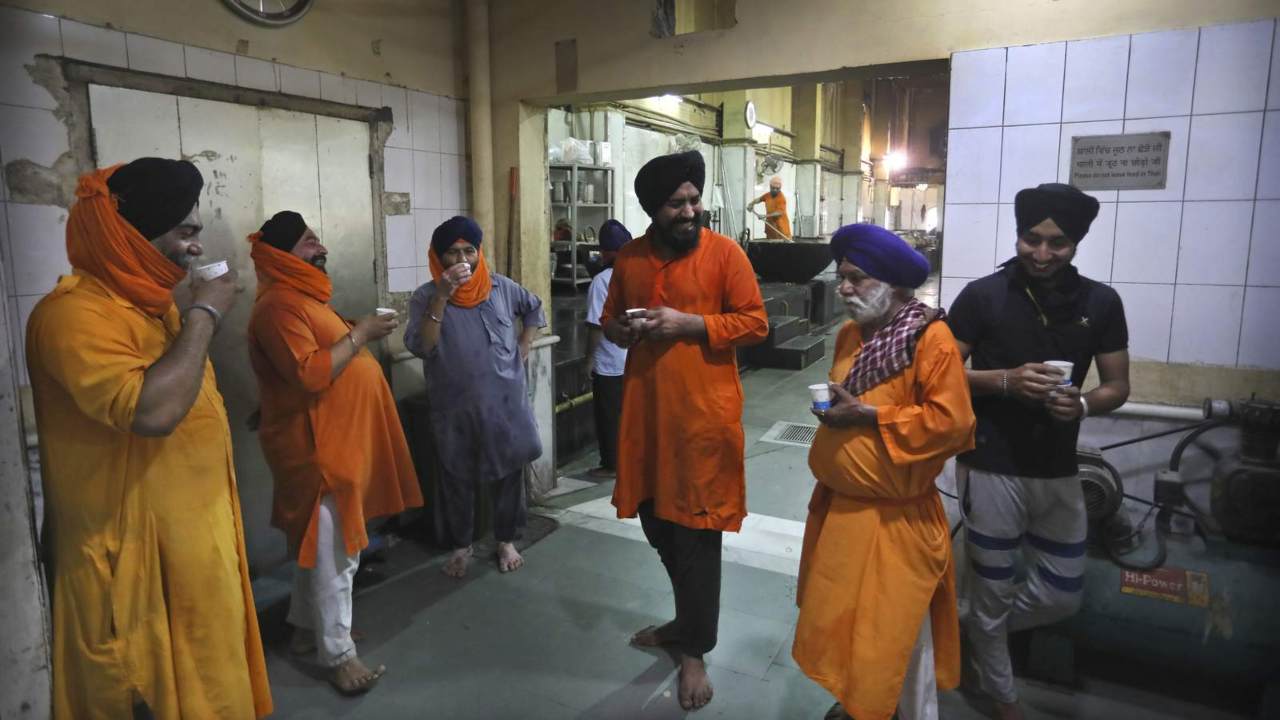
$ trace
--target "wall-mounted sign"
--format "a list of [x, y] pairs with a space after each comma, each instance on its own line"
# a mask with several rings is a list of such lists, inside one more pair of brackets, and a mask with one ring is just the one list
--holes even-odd
[[1114, 135], [1073, 136], [1070, 161], [1070, 184], [1084, 190], [1121, 190], [1162, 189], [1166, 187], [1171, 132], [1167, 131]]

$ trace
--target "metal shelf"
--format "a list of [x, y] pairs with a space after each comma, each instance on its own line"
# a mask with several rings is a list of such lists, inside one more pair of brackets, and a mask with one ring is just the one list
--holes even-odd
[[[563, 201], [558, 202], [549, 196], [549, 207], [553, 208], [550, 237], [554, 238], [557, 215], [567, 220], [574, 234], [568, 241], [551, 240], [550, 247], [557, 255], [568, 254], [569, 262], [575, 264], [575, 274], [579, 246], [597, 247], [597, 243], [579, 242], [577, 234], [580, 230], [580, 213], [586, 214], [594, 225], [598, 220], [603, 210], [607, 218], [614, 211], [613, 192], [614, 168], [608, 166], [558, 163], [548, 165], [552, 182], [562, 184], [558, 189], [564, 190]], [[603, 191], [604, 202], [583, 203], [578, 201], [579, 192], [584, 183]], [[559, 278], [553, 273], [552, 284], [576, 286], [590, 284], [590, 278]]]

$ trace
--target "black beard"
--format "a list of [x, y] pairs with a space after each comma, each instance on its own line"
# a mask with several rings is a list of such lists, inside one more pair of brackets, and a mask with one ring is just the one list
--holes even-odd
[[696, 215], [690, 224], [691, 228], [687, 235], [674, 233], [671, 227], [659, 228], [658, 239], [662, 245], [678, 254], [683, 254], [697, 247], [701, 231], [701, 215]]
[[309, 264], [327, 274], [326, 266], [327, 258], [321, 255], [317, 255], [308, 260]]

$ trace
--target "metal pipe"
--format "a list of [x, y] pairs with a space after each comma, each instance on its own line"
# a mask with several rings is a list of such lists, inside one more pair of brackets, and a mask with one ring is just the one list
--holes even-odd
[[557, 404], [554, 409], [555, 415], [565, 411], [570, 410], [593, 400], [593, 392], [588, 392]]
[[1164, 405], [1136, 402], [1128, 402], [1107, 414], [1113, 416], [1186, 421], [1201, 421], [1207, 418], [1202, 407], [1195, 407]]

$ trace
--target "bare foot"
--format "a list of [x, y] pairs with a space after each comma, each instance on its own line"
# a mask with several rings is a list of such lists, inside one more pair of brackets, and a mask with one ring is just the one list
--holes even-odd
[[385, 665], [380, 665], [375, 669], [371, 669], [364, 665], [358, 657], [353, 657], [334, 668], [329, 679], [330, 684], [341, 694], [349, 696], [362, 694], [372, 689], [386, 671]]
[[707, 675], [704, 660], [683, 655], [679, 672], [679, 701], [682, 708], [686, 710], [696, 710], [702, 708], [710, 702], [713, 696], [713, 688]]
[[457, 548], [452, 552], [441, 571], [448, 576], [459, 579], [465, 577], [469, 563], [473, 555], [473, 548], [469, 546], [464, 548]]
[[1019, 704], [1016, 701], [1012, 703], [1003, 703], [997, 701], [995, 704], [998, 720], [1024, 720], [1024, 716]]
[[[316, 652], [316, 648], [313, 631], [294, 626], [289, 646], [290, 653], [296, 655], [304, 655]], [[350, 634], [353, 642], [360, 642], [364, 640], [366, 636], [363, 632], [353, 629]]]
[[509, 542], [498, 542], [497, 561], [499, 570], [504, 573], [516, 571], [523, 566], [524, 560], [513, 544]]
[[632, 637], [630, 643], [639, 647], [659, 647], [677, 644], [680, 640], [675, 631], [676, 620], [673, 620], [659, 627], [651, 625], [636, 632]]

